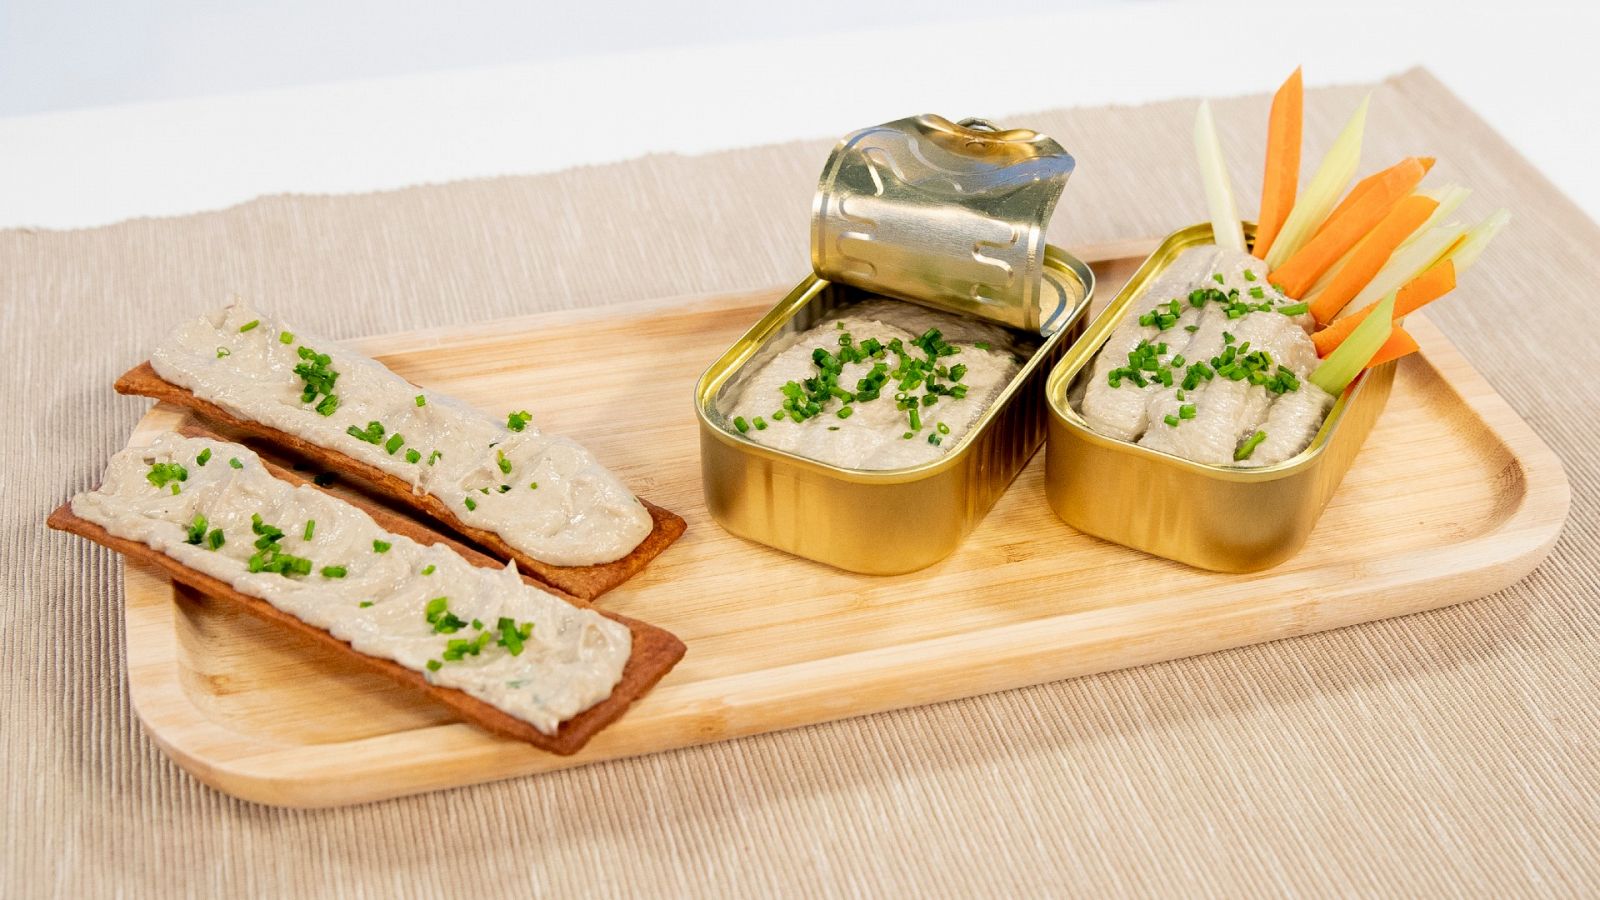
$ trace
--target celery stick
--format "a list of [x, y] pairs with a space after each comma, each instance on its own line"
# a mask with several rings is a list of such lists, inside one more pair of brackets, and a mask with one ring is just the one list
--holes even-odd
[[1460, 185], [1450, 184], [1440, 188], [1421, 192], [1438, 202], [1436, 209], [1422, 225], [1402, 242], [1397, 250], [1411, 244], [1428, 231], [1443, 224], [1459, 207], [1470, 194], [1471, 190]]
[[1365, 308], [1381, 296], [1397, 291], [1414, 278], [1421, 274], [1446, 254], [1466, 230], [1461, 226], [1447, 226], [1433, 229], [1417, 238], [1412, 244], [1396, 251], [1368, 284], [1345, 308], [1348, 314]]
[[1469, 230], [1458, 246], [1448, 254], [1455, 267], [1458, 276], [1474, 263], [1489, 243], [1510, 220], [1509, 210], [1500, 209]]
[[1209, 103], [1202, 100], [1197, 113], [1194, 139], [1213, 230], [1214, 240], [1217, 246], [1243, 252], [1245, 244], [1241, 223]]
[[1269, 269], [1277, 269], [1306, 243], [1332, 210], [1351, 182], [1359, 165], [1365, 122], [1370, 101], [1369, 94], [1362, 102], [1326, 154], [1304, 192], [1300, 194], [1283, 227], [1270, 248], [1266, 259]]
[[1388, 340], [1393, 331], [1393, 316], [1397, 293], [1391, 292], [1385, 296], [1377, 308], [1360, 323], [1311, 373], [1308, 380], [1333, 396], [1339, 396]]

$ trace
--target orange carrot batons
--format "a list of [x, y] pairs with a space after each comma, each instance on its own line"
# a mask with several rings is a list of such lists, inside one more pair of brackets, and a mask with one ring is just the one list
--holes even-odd
[[[1444, 259], [1430, 267], [1399, 290], [1396, 297], [1395, 316], [1402, 317], [1447, 294], [1456, 287], [1456, 266], [1452, 260]], [[1336, 321], [1311, 335], [1319, 356], [1325, 357], [1345, 339], [1377, 305], [1372, 304], [1354, 314]]]
[[[1318, 228], [1316, 233], [1320, 233], [1328, 224], [1347, 210], [1351, 204], [1359, 200], [1390, 172], [1392, 169], [1378, 172], [1360, 181], [1334, 209], [1330, 214], [1328, 219]], [[1431, 169], [1436, 161], [1434, 157], [1415, 157], [1423, 166], [1424, 176]], [[1400, 165], [1404, 165], [1406, 161], [1402, 161]]]
[[1347, 261], [1312, 303], [1310, 310], [1318, 324], [1326, 324], [1368, 284], [1403, 241], [1426, 222], [1438, 206], [1438, 201], [1424, 195], [1410, 195], [1392, 208], [1369, 234], [1360, 240], [1350, 252]]
[[1274, 95], [1270, 110], [1262, 197], [1253, 252], [1256, 257], [1264, 259], [1294, 205], [1298, 186], [1303, 125], [1303, 86], [1301, 69], [1297, 67]]
[[1427, 169], [1419, 158], [1409, 158], [1380, 174], [1381, 178], [1337, 216], [1330, 215], [1323, 228], [1296, 252], [1270, 273], [1270, 281], [1281, 286], [1290, 297], [1301, 298], [1332, 265], [1375, 227], [1387, 213], [1417, 186]]
[[1388, 339], [1366, 364], [1365, 368], [1369, 369], [1410, 354], [1419, 350], [1419, 346], [1415, 339], [1400, 326], [1395, 325]]

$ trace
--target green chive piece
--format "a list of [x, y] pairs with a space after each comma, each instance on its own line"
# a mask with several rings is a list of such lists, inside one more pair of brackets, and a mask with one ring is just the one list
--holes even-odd
[[426, 668], [430, 671], [437, 671], [442, 667], [442, 663], [436, 659], [429, 659], [426, 664]]
[[1213, 278], [1218, 284], [1225, 284], [1224, 276], [1220, 273], [1214, 273]]
[[225, 543], [225, 535], [221, 529], [214, 529], [207, 535], [206, 542], [208, 547], [214, 551], [220, 549]]
[[853, 413], [853, 408], [849, 406], [843, 406], [837, 411], [836, 416], [840, 419], [848, 419]]
[[405, 443], [404, 437], [399, 433], [395, 433], [385, 442], [384, 447], [386, 451], [389, 455], [394, 455]]
[[216, 358], [221, 359], [231, 355], [231, 351], [224, 347], [218, 346], [216, 349]]
[[758, 416], [753, 419], [753, 424], [756, 430], [765, 430], [768, 426], [768, 424], [763, 417]]
[[279, 342], [285, 345], [292, 344], [294, 340], [294, 335], [288, 331], [281, 331], [279, 337]]
[[1169, 415], [1164, 416], [1163, 421], [1170, 427], [1177, 427], [1180, 422], [1179, 416]]
[[308, 519], [305, 525], [303, 533], [303, 540], [308, 542], [312, 540], [316, 524], [314, 519]]
[[469, 511], [476, 509], [477, 505], [476, 501], [470, 497], [464, 499], [464, 504]]
[[385, 553], [390, 550], [392, 545], [388, 542], [380, 540], [374, 540], [372, 544], [373, 551], [380, 554]]
[[1277, 307], [1276, 311], [1282, 314], [1290, 316], [1298, 315], [1306, 313], [1309, 309], [1309, 304], [1305, 302], [1298, 303]]
[[1262, 299], [1265, 295], [1265, 291], [1261, 286], [1257, 285], [1250, 288], [1248, 292], [1251, 297], [1255, 299]]
[[208, 463], [212, 456], [212, 451], [210, 447], [205, 448], [197, 455], [196, 460], [197, 465], [203, 467]]
[[742, 434], [748, 432], [749, 428], [749, 424], [744, 417], [740, 416], [735, 418], [733, 423], [736, 429]]
[[428, 457], [428, 465], [432, 466], [443, 456], [441, 451], [433, 450]]
[[316, 412], [325, 417], [331, 416], [333, 412], [337, 410], [340, 402], [337, 396], [332, 394], [327, 394], [315, 407]]
[[415, 464], [421, 460], [421, 452], [413, 448], [408, 448], [406, 452], [405, 457], [408, 463]]
[[503, 451], [497, 449], [497, 465], [501, 472], [505, 474], [510, 474], [513, 465], [505, 457]]
[[357, 605], [361, 608], [368, 608], [374, 605], [374, 601], [362, 601]]
[[429, 564], [421, 570], [421, 575], [431, 575], [436, 570], [436, 566], [433, 564]]
[[514, 432], [523, 432], [531, 419], [531, 415], [528, 411], [524, 410], [508, 414], [507, 428]]
[[347, 573], [346, 567], [340, 566], [326, 566], [321, 568], [320, 573], [324, 578], [336, 579], [345, 577]]
[[535, 481], [530, 483], [530, 489], [534, 490], [538, 490], [538, 483]]
[[1243, 274], [1246, 281], [1253, 282], [1257, 280], [1257, 277], [1251, 269], [1244, 269]]
[[943, 435], [947, 435], [951, 432], [949, 426], [943, 422], [939, 422], [936, 427], [938, 432]]
[[187, 531], [186, 543], [193, 545], [200, 545], [204, 539], [207, 532], [208, 523], [205, 517], [197, 514]]
[[424, 407], [426, 404], [426, 399], [424, 395], [420, 394], [414, 398], [415, 406], [418, 407]]
[[1178, 418], [1187, 420], [1195, 418], [1197, 413], [1196, 405], [1192, 404], [1184, 404], [1179, 409]]
[[244, 464], [236, 457], [232, 457], [229, 461], [230, 468], [238, 469], [242, 469]]
[[1234, 461], [1243, 461], [1249, 459], [1258, 445], [1264, 441], [1267, 437], [1266, 432], [1258, 430], [1253, 433], [1249, 439], [1234, 452]]
[[241, 333], [249, 332], [259, 326], [260, 322], [259, 320], [253, 320], [241, 326], [238, 330]]

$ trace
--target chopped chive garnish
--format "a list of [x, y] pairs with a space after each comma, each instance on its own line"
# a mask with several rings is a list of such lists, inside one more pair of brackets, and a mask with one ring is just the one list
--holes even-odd
[[430, 671], [438, 671], [442, 666], [441, 660], [435, 659], [429, 659], [426, 664], [426, 668]]
[[241, 333], [249, 332], [259, 326], [260, 322], [259, 320], [253, 320], [241, 326], [238, 330]]
[[442, 452], [435, 450], [429, 454], [427, 464], [432, 467], [442, 456]]
[[216, 358], [221, 359], [231, 355], [231, 351], [224, 347], [218, 346], [216, 349]]
[[975, 349], [987, 351], [991, 346], [988, 342], [980, 341], [974, 343]]
[[221, 529], [213, 529], [206, 537], [207, 546], [214, 551], [220, 549], [225, 543], [225, 535]]
[[1195, 419], [1197, 412], [1197, 407], [1193, 404], [1185, 404], [1180, 406], [1178, 416], [1181, 419]]
[[294, 335], [288, 331], [281, 331], [279, 337], [279, 342], [285, 345], [292, 344], [294, 340]]
[[1163, 421], [1170, 427], [1177, 427], [1180, 422], [1179, 416], [1169, 415], [1164, 416]]
[[408, 463], [415, 464], [421, 460], [421, 452], [413, 448], [408, 448], [406, 452], [405, 457]]
[[768, 424], [763, 417], [758, 416], [753, 419], [753, 424], [756, 430], [765, 430], [768, 426]]
[[361, 608], [368, 608], [374, 605], [374, 601], [367, 600], [369, 601], [362, 601], [357, 605]]
[[1307, 312], [1309, 308], [1308, 302], [1300, 302], [1298, 303], [1277, 307], [1277, 312], [1290, 316], [1299, 315]]
[[386, 451], [389, 455], [393, 455], [404, 445], [405, 441], [403, 435], [399, 433], [395, 433], [385, 442], [384, 447]]
[[1225, 345], [1232, 344], [1236, 341], [1235, 336], [1229, 332], [1223, 332], [1223, 340]]
[[1266, 439], [1267, 435], [1265, 431], [1256, 430], [1247, 441], [1234, 452], [1234, 461], [1243, 461], [1249, 459], [1258, 445]]
[[420, 394], [414, 398], [415, 406], [418, 407], [424, 407], [426, 404], [426, 399], [424, 395]]
[[170, 482], [174, 487], [173, 493], [179, 493], [176, 489], [176, 482], [186, 481], [188, 476], [187, 470], [181, 465], [176, 463], [155, 463], [151, 467], [146, 479], [153, 485], [158, 488], [166, 487]]
[[[499, 646], [503, 646], [514, 656], [518, 656], [523, 650], [523, 643], [527, 635], [520, 630], [512, 618], [506, 617], [499, 617], [496, 626], [499, 636], [496, 642]], [[525, 624], [531, 634], [531, 623]]]
[[315, 407], [316, 412], [325, 417], [330, 416], [338, 408], [340, 401], [336, 395], [329, 394], [321, 401]]
[[508, 414], [507, 428], [514, 432], [523, 432], [531, 419], [531, 414], [525, 410]]
[[372, 544], [373, 551], [376, 553], [385, 553], [390, 550], [392, 545], [388, 542], [380, 540], [374, 540]]
[[1213, 278], [1218, 284], [1225, 284], [1224, 276], [1220, 273], [1214, 273]]
[[903, 432], [902, 439], [910, 440], [914, 435], [914, 433], [910, 431]]
[[1199, 326], [1191, 324], [1184, 327], [1186, 331], [1192, 333], [1198, 331]]
[[192, 523], [187, 530], [186, 543], [193, 545], [200, 545], [205, 538], [207, 533], [208, 523], [204, 515], [197, 514]]
[[939, 422], [936, 427], [939, 434], [948, 435], [950, 432], [950, 428], [945, 422]]
[[939, 446], [942, 442], [942, 436], [936, 433], [930, 433], [928, 436], [927, 441], [930, 445]]
[[741, 416], [735, 418], [733, 423], [736, 429], [742, 434], [747, 433], [749, 429], [749, 425], [745, 418]]
[[212, 456], [212, 448], [206, 447], [197, 455], [196, 460], [197, 465], [203, 467], [208, 463]]
[[173, 495], [177, 495], [181, 493], [181, 486], [177, 483], [172, 483], [170, 493]]
[[837, 411], [836, 416], [840, 419], [848, 419], [853, 413], [853, 408], [849, 406], [843, 406]]
[[535, 481], [530, 483], [530, 489], [534, 490], [538, 490], [538, 483]]
[[508, 493], [511, 489], [511, 485], [507, 484], [501, 484], [498, 488], [499, 493]]
[[320, 573], [324, 578], [336, 579], [345, 577], [347, 573], [346, 567], [340, 566], [326, 566], [321, 568]]
[[1265, 295], [1264, 289], [1258, 285], [1250, 288], [1248, 292], [1251, 297], [1255, 299], [1263, 299]]
[[230, 468], [238, 469], [242, 469], [244, 464], [236, 457], [232, 457], [229, 461]]
[[421, 570], [421, 575], [431, 575], [436, 569], [435, 564], [429, 564]]
[[303, 541], [312, 541], [316, 523], [314, 519], [308, 519], [305, 525], [303, 533]]
[[502, 473], [509, 474], [512, 469], [512, 464], [504, 455], [503, 451], [497, 449], [497, 466]]
[[476, 501], [470, 497], [466, 497], [464, 500], [464, 504], [469, 511], [476, 509], [477, 505]]
[[1257, 280], [1255, 273], [1250, 269], [1243, 270], [1243, 275], [1246, 281], [1253, 282]]

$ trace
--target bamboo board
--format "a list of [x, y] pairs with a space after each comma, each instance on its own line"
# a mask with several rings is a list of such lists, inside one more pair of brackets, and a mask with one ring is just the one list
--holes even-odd
[[[576, 756], [557, 757], [453, 721], [446, 710], [297, 638], [175, 586], [147, 566], [125, 567], [130, 699], [155, 742], [201, 781], [252, 802], [307, 807], [349, 804], [516, 776], [934, 702], [1203, 653], [1434, 608], [1487, 595], [1522, 578], [1550, 551], [1565, 519], [1570, 492], [1558, 459], [1434, 328], [1417, 315], [1406, 323], [1424, 352], [1401, 362], [1390, 405], [1302, 553], [1281, 567], [1247, 576], [1208, 573], [1080, 535], [1058, 520], [1044, 502], [1041, 452], [954, 556], [919, 573], [883, 578], [841, 572], [732, 537], [710, 520], [702, 503], [693, 386], [701, 370], [783, 294], [777, 289], [743, 294], [681, 298], [368, 339], [354, 343], [418, 384], [494, 409], [530, 407], [544, 428], [582, 440], [639, 492], [688, 518], [688, 534], [638, 576], [599, 601], [608, 609], [664, 627], [688, 643], [688, 655], [660, 685]], [[1136, 242], [1079, 254], [1097, 268], [1103, 305], [1154, 243]], [[136, 445], [187, 420], [178, 409], [157, 405], [129, 440]]]

